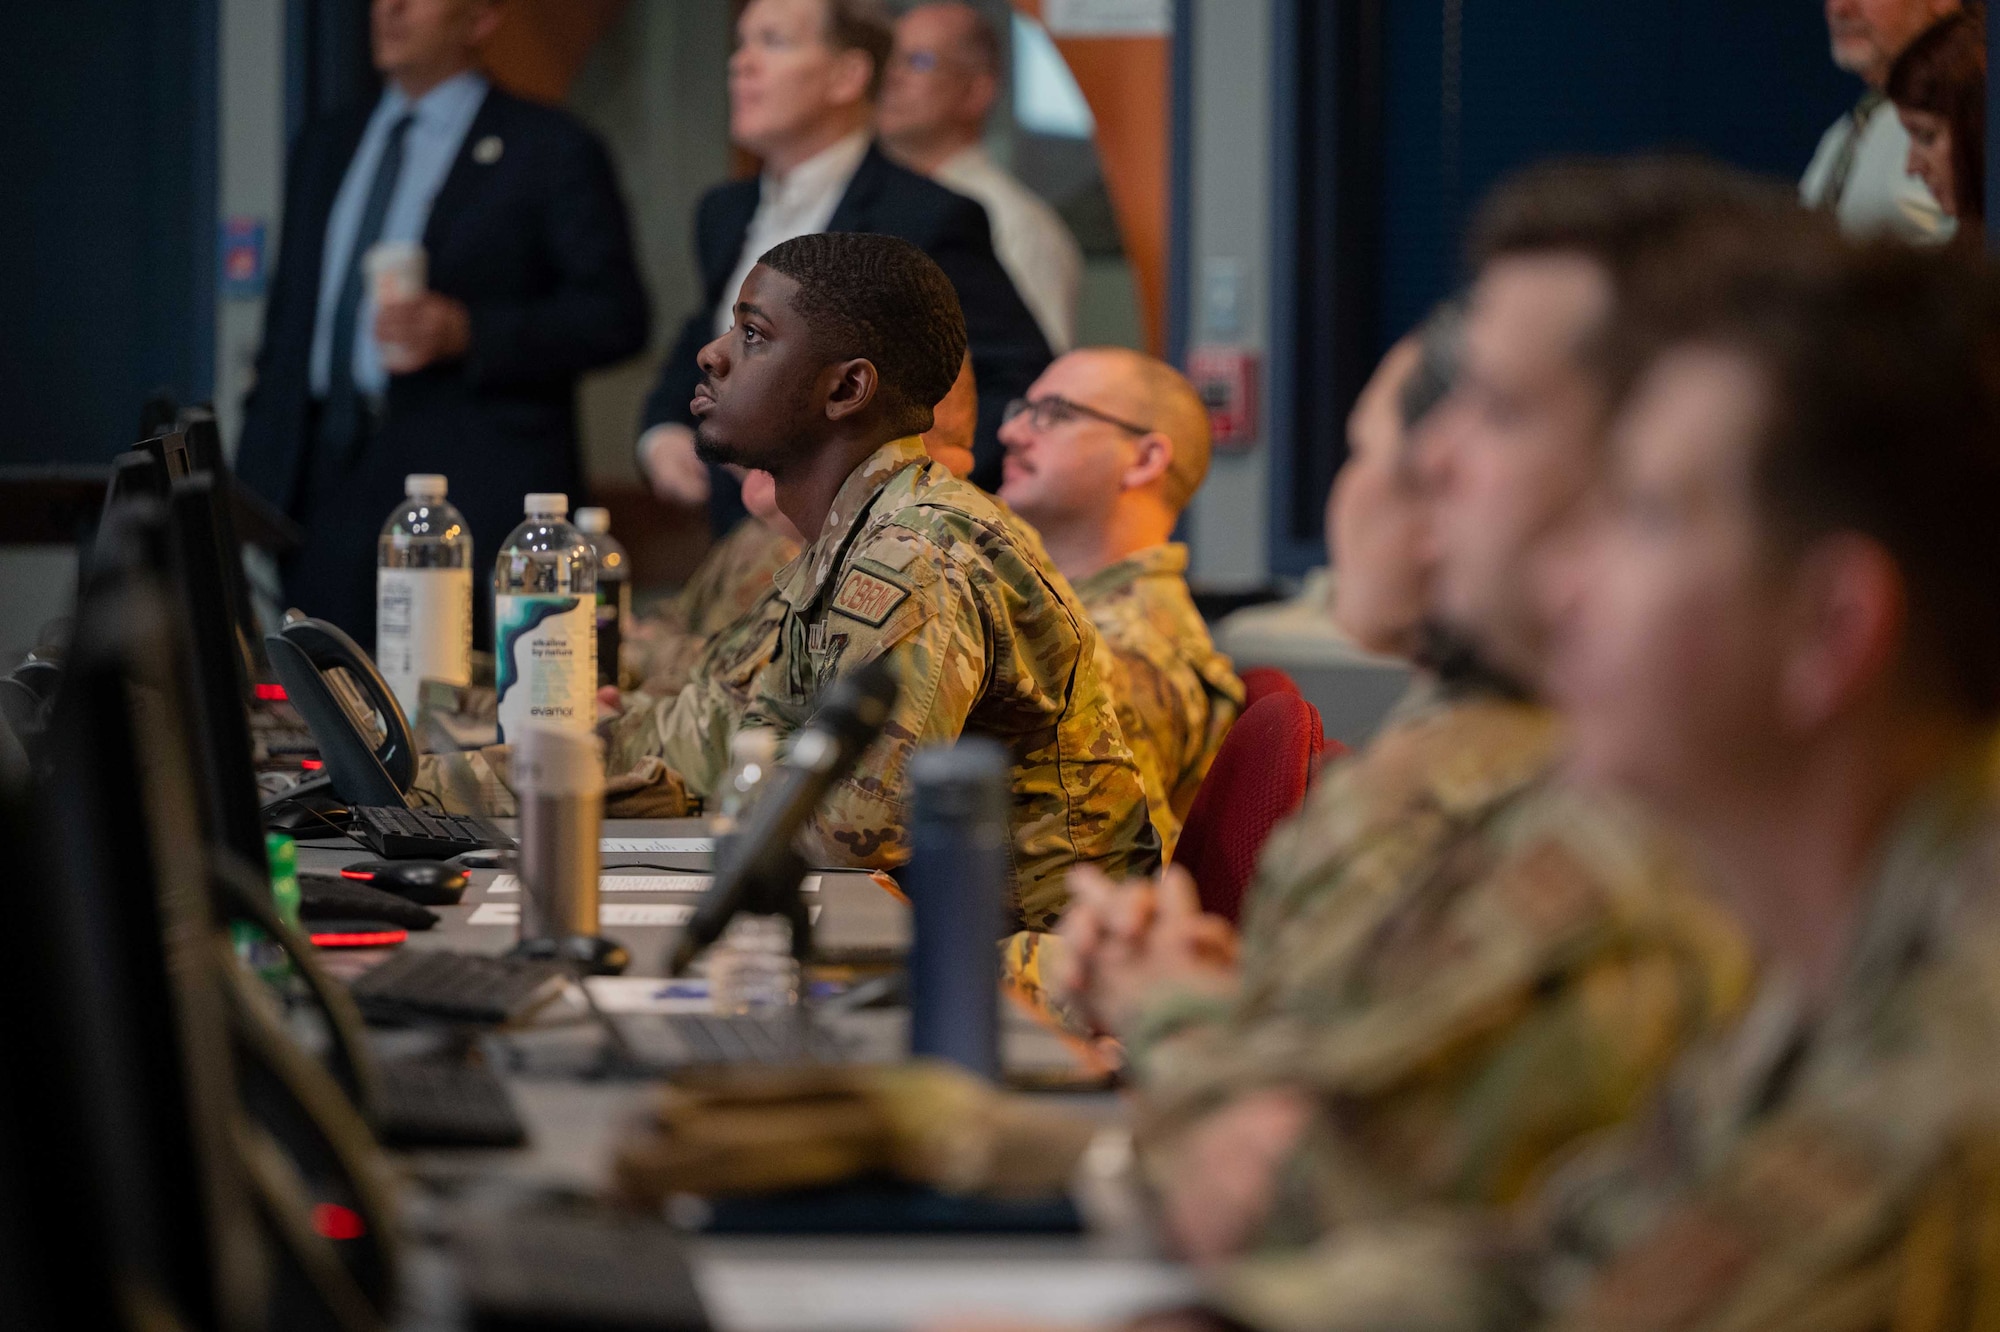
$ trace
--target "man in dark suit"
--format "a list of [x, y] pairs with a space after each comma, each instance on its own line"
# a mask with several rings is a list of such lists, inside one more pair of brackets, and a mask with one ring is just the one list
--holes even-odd
[[[582, 490], [575, 399], [580, 374], [637, 353], [648, 335], [648, 311], [633, 257], [625, 208], [603, 145], [571, 117], [492, 88], [477, 70], [477, 53], [500, 19], [495, 0], [373, 0], [372, 55], [387, 84], [376, 107], [323, 117], [303, 130], [289, 160], [282, 249], [267, 309], [255, 387], [247, 399], [237, 469], [242, 479], [299, 520], [308, 537], [284, 568], [289, 601], [372, 643], [374, 539], [412, 472], [442, 472], [474, 535], [475, 624], [488, 623], [488, 571], [528, 492]], [[428, 288], [377, 304], [362, 261], [370, 246], [395, 241], [421, 243], [428, 260]]]
[[717, 536], [741, 514], [736, 484], [715, 485], [694, 454], [690, 401], [700, 377], [695, 354], [730, 326], [729, 304], [758, 255], [784, 240], [821, 231], [874, 232], [903, 238], [926, 252], [950, 278], [964, 310], [980, 409], [973, 480], [990, 490], [1000, 483], [999, 419], [1006, 403], [1024, 392], [1050, 360], [1048, 344], [993, 251], [988, 220], [981, 206], [891, 162], [872, 141], [874, 105], [893, 42], [893, 26], [876, 0], [751, 0], [738, 21], [738, 43], [729, 65], [731, 140], [763, 159], [762, 177], [720, 185], [703, 196], [696, 215], [696, 252], [704, 290], [702, 305], [687, 320], [646, 407], [638, 449], [642, 468], [662, 498], [709, 504]]

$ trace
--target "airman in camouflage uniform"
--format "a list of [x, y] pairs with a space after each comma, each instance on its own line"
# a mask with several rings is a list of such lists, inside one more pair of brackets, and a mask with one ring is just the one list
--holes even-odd
[[1094, 346], [1064, 354], [1037, 378], [1026, 397], [1008, 406], [999, 437], [1006, 450], [1000, 498], [1034, 528], [1104, 636], [1107, 668], [1128, 742], [1145, 780], [1149, 809], [1169, 859], [1193, 797], [1244, 698], [1228, 660], [1217, 654], [1185, 584], [1187, 549], [1170, 541], [1174, 527], [1206, 476], [1210, 454], [1210, 421], [1199, 395], [1183, 375], [1165, 363], [1127, 348]]
[[1146, 786], [1149, 809], [1169, 859], [1198, 788], [1244, 702], [1244, 689], [1227, 657], [1216, 651], [1184, 580], [1189, 557], [1184, 545], [1170, 543], [1147, 547], [1076, 582], [1073, 588], [1098, 630], [1111, 659], [1107, 678], [1112, 680], [1122, 728]]
[[726, 770], [727, 738], [738, 726], [765, 726], [787, 735], [809, 718], [813, 700], [842, 668], [887, 655], [896, 668], [900, 697], [883, 736], [825, 802], [802, 843], [818, 863], [889, 867], [907, 858], [903, 772], [914, 749], [971, 733], [998, 739], [1012, 751], [1018, 916], [1032, 929], [1050, 926], [1064, 905], [1063, 876], [1078, 861], [1106, 868], [1146, 866], [1158, 862], [1143, 791], [1096, 663], [1096, 631], [1068, 588], [992, 499], [932, 461], [914, 436], [885, 444], [852, 473], [837, 495], [820, 537], [783, 573], [746, 639], [775, 635], [776, 654], [749, 685], [750, 705], [737, 715], [730, 690], [699, 677], [674, 700], [661, 703], [618, 744], [621, 763], [651, 755], [665, 758], [691, 802], [712, 792]]

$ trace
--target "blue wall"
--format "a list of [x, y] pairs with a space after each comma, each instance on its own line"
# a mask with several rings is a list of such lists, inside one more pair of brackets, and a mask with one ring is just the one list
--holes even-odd
[[[1385, 340], [1413, 323], [1462, 276], [1457, 256], [1465, 217], [1495, 180], [1517, 166], [1557, 153], [1669, 148], [1695, 149], [1754, 170], [1796, 180], [1825, 128], [1861, 94], [1861, 84], [1829, 63], [1822, 4], [1807, 0], [1392, 0], [1386, 7], [1387, 86], [1382, 311]], [[1448, 13], [1459, 12], [1459, 103], [1454, 154], [1445, 73]]]
[[102, 461], [132, 442], [143, 399], [163, 388], [188, 401], [207, 398], [213, 380], [215, 220], [216, 0], [66, 0], [11, 6], [0, 55], [0, 183], [0, 458], [5, 461]]
[[[1830, 65], [1822, 6], [1817, 0], [1337, 0], [1353, 10], [1320, 9], [1336, 0], [1279, 0], [1279, 44], [1273, 81], [1276, 162], [1272, 362], [1271, 571], [1292, 575], [1324, 560], [1319, 517], [1327, 485], [1344, 454], [1344, 420], [1354, 392], [1383, 350], [1463, 281], [1462, 246], [1465, 221], [1494, 181], [1517, 167], [1558, 154], [1692, 150], [1791, 181], [1801, 174], [1825, 128], [1860, 96], [1861, 84]], [[1320, 96], [1350, 99], [1332, 119], [1286, 100], [1313, 97], [1295, 64], [1303, 58], [1327, 78]], [[1327, 26], [1333, 13], [1347, 13], [1351, 23], [1323, 49], [1301, 35]], [[1346, 125], [1332, 150], [1303, 138]]]

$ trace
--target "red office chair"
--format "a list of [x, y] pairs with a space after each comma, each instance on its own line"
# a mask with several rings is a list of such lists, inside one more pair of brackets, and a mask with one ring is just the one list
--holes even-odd
[[1325, 746], [1320, 714], [1296, 693], [1280, 691], [1253, 700], [1229, 731], [1189, 810], [1173, 859], [1195, 878], [1203, 910], [1236, 922], [1262, 846], [1275, 824], [1299, 809], [1318, 769]]
[[1257, 666], [1242, 671], [1239, 676], [1246, 689], [1245, 710], [1264, 697], [1281, 693], [1297, 697], [1302, 695], [1292, 676], [1280, 668], [1268, 666]]

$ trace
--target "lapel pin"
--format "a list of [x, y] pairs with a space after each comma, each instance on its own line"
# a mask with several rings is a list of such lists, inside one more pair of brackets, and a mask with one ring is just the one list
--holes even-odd
[[472, 154], [474, 161], [482, 165], [491, 165], [497, 162], [504, 153], [504, 145], [502, 139], [495, 135], [489, 135], [478, 140], [474, 146]]

